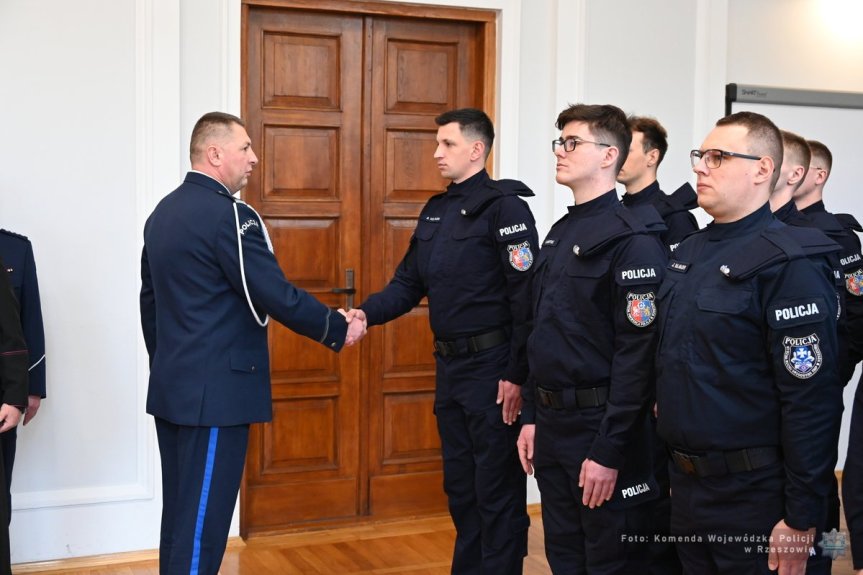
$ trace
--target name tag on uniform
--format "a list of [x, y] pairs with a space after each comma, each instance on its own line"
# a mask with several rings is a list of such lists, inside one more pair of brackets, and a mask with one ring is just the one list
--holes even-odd
[[669, 262], [667, 268], [669, 270], [681, 273], [685, 273], [689, 270], [690, 264], [677, 260], [671, 260]]
[[545, 240], [544, 241], [542, 245], [545, 246], [550, 246], [552, 247], [557, 245], [558, 241], [557, 239], [553, 239], [549, 238]]

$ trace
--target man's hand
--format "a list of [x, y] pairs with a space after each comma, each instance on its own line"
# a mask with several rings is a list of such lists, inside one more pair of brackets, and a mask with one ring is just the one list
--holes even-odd
[[21, 412], [18, 407], [4, 403], [0, 408], [0, 422], [2, 422], [2, 426], [0, 426], [0, 433], [3, 433], [17, 426], [18, 423], [21, 417]]
[[28, 405], [25, 414], [23, 424], [25, 426], [35, 417], [38, 411], [41, 404], [41, 397], [38, 395], [28, 395]]
[[592, 509], [600, 506], [612, 497], [618, 473], [617, 469], [609, 468], [601, 465], [589, 459], [585, 459], [582, 465], [579, 477], [579, 485], [583, 490], [583, 495], [582, 504]]
[[361, 340], [367, 332], [367, 322], [365, 313], [360, 309], [352, 309], [346, 312], [345, 310], [340, 308], [338, 311], [345, 317], [349, 325], [345, 342], [345, 346], [351, 346]]
[[522, 467], [526, 474], [531, 475], [534, 473], [533, 463], [534, 451], [535, 424], [526, 424], [522, 426], [517, 443], [517, 448]]
[[498, 405], [503, 404], [502, 415], [504, 423], [511, 426], [517, 419], [521, 409], [522, 404], [521, 387], [506, 380], [499, 380], [499, 388], [496, 402]]
[[814, 528], [804, 531], [799, 531], [788, 526], [783, 519], [774, 526], [770, 536], [770, 545], [768, 557], [768, 568], [774, 571], [778, 569], [778, 575], [804, 575], [810, 550], [814, 542], [815, 532]]

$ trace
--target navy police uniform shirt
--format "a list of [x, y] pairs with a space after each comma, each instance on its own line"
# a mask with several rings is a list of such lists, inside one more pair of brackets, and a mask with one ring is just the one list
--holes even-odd
[[651, 204], [662, 217], [667, 229], [660, 234], [661, 241], [668, 246], [669, 251], [673, 251], [680, 242], [689, 234], [699, 229], [697, 221], [690, 211], [698, 206], [696, 194], [689, 183], [685, 183], [669, 196], [660, 189], [658, 182], [655, 181], [645, 189], [635, 194], [624, 194], [621, 199], [622, 203], [628, 207], [633, 207]]
[[370, 296], [360, 307], [366, 314], [369, 325], [379, 325], [410, 311], [424, 296], [428, 297], [431, 328], [436, 339], [448, 341], [501, 329], [510, 331], [510, 358], [501, 378], [522, 385], [527, 377], [527, 362], [524, 349], [529, 329], [529, 301], [530, 275], [538, 241], [534, 219], [527, 204], [519, 196], [534, 196], [524, 183], [513, 180], [492, 180], [484, 169], [460, 183], [450, 183], [446, 192], [432, 197], [423, 208], [406, 254], [397, 268], [393, 278], [383, 290]]
[[20, 308], [20, 319], [29, 353], [29, 394], [46, 398], [46, 378], [45, 341], [40, 298], [36, 268], [31, 242], [24, 236], [5, 230], [0, 230], [0, 256], [3, 260], [11, 286]]
[[551, 391], [609, 386], [608, 397], [598, 429], [584, 430], [595, 435], [587, 457], [609, 468], [620, 469], [624, 463], [626, 448], [635, 427], [639, 425], [650, 400], [655, 319], [659, 310], [655, 297], [667, 262], [666, 249], [657, 236], [665, 228], [660, 217], [651, 206], [630, 210], [619, 203], [613, 190], [589, 202], [569, 207], [569, 213], [553, 225], [543, 243], [536, 266], [532, 292], [534, 304], [534, 327], [528, 342], [530, 373], [529, 385], [523, 390], [525, 423], [534, 421], [534, 386]]
[[856, 364], [863, 360], [863, 255], [861, 255], [861, 243], [857, 233], [863, 230], [855, 218], [848, 214], [834, 214], [827, 212], [822, 200], [800, 211], [812, 219], [815, 225], [842, 247], [839, 257], [845, 287], [846, 323], [845, 332], [848, 338], [848, 358], [843, 371], [846, 383], [852, 375]]
[[[343, 316], [289, 283], [269, 249], [258, 215], [248, 206], [238, 202], [238, 222], [234, 210], [235, 200], [219, 181], [199, 172], [189, 172], [183, 184], [160, 202], [145, 224], [141, 267], [142, 285], [140, 300], [143, 334], [151, 362], [147, 413], [181, 426], [231, 426], [272, 420], [267, 329], [257, 323], [266, 313], [287, 327], [338, 352], [344, 342], [348, 326]], [[256, 315], [252, 314], [245, 292], [246, 286]], [[238, 227], [242, 246], [242, 266], [238, 249]]]
[[[17, 406], [22, 408], [27, 405], [28, 389], [28, 354], [19, 317], [19, 309], [13, 293], [7, 272], [0, 269], [0, 403]], [[7, 267], [4, 261], [0, 261], [0, 265]], [[0, 471], [4, 464], [0, 461]]]
[[837, 368], [836, 297], [830, 266], [823, 254], [836, 250], [835, 244], [816, 230], [786, 226], [774, 218], [766, 205], [735, 223], [712, 224], [684, 240], [672, 256], [658, 298], [661, 314], [656, 364], [658, 432], [671, 448], [694, 453], [777, 446], [783, 453], [785, 472], [785, 520], [792, 528], [803, 530], [818, 524], [833, 468], [842, 398]]

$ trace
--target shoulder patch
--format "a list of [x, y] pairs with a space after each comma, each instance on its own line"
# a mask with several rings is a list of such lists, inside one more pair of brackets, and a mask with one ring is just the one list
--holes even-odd
[[853, 253], [849, 255], [840, 255], [840, 263], [844, 268], [855, 263], [860, 262], [862, 258], [860, 253]]
[[520, 222], [505, 226], [498, 229], [498, 236], [502, 239], [512, 236], [522, 235], [530, 230], [525, 222]]
[[819, 344], [819, 339], [815, 333], [802, 337], [785, 337], [783, 341], [784, 353], [783, 357], [786, 370], [793, 376], [799, 379], [809, 379], [820, 370], [823, 359]]
[[522, 272], [527, 271], [531, 266], [534, 260], [534, 259], [529, 240], [518, 244], [507, 245], [507, 249], [509, 253], [509, 261], [513, 268]]
[[780, 329], [800, 325], [822, 322], [828, 315], [829, 308], [823, 298], [816, 296], [805, 298], [799, 298], [792, 300], [788, 300], [772, 305], [767, 312], [767, 320], [772, 329]]
[[626, 317], [634, 325], [638, 327], [645, 327], [651, 324], [656, 317], [657, 310], [655, 300], [655, 296], [653, 292], [641, 293], [635, 293], [629, 292], [627, 296]]
[[859, 297], [863, 296], [863, 266], [854, 271], [849, 273], [845, 273], [845, 282], [846, 288], [849, 294]]
[[624, 268], [617, 268], [615, 271], [616, 280], [619, 285], [643, 284], [658, 283], [661, 279], [658, 268], [652, 265], [643, 265]]

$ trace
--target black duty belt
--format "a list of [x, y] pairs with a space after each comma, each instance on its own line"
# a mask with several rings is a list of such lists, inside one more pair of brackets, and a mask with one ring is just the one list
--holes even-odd
[[507, 332], [503, 329], [497, 329], [492, 331], [468, 337], [451, 340], [434, 340], [434, 349], [443, 357], [471, 355], [497, 346], [505, 343], [508, 339]]
[[608, 396], [608, 386], [576, 389], [577, 388], [568, 388], [561, 390], [548, 390], [538, 386], [536, 387], [538, 403], [544, 407], [554, 409], [564, 409], [598, 407], [606, 403]]
[[759, 447], [728, 451], [718, 451], [695, 454], [685, 452], [670, 448], [670, 455], [676, 466], [685, 473], [702, 477], [728, 474], [754, 470], [771, 464], [781, 459], [780, 448], [775, 447]]

